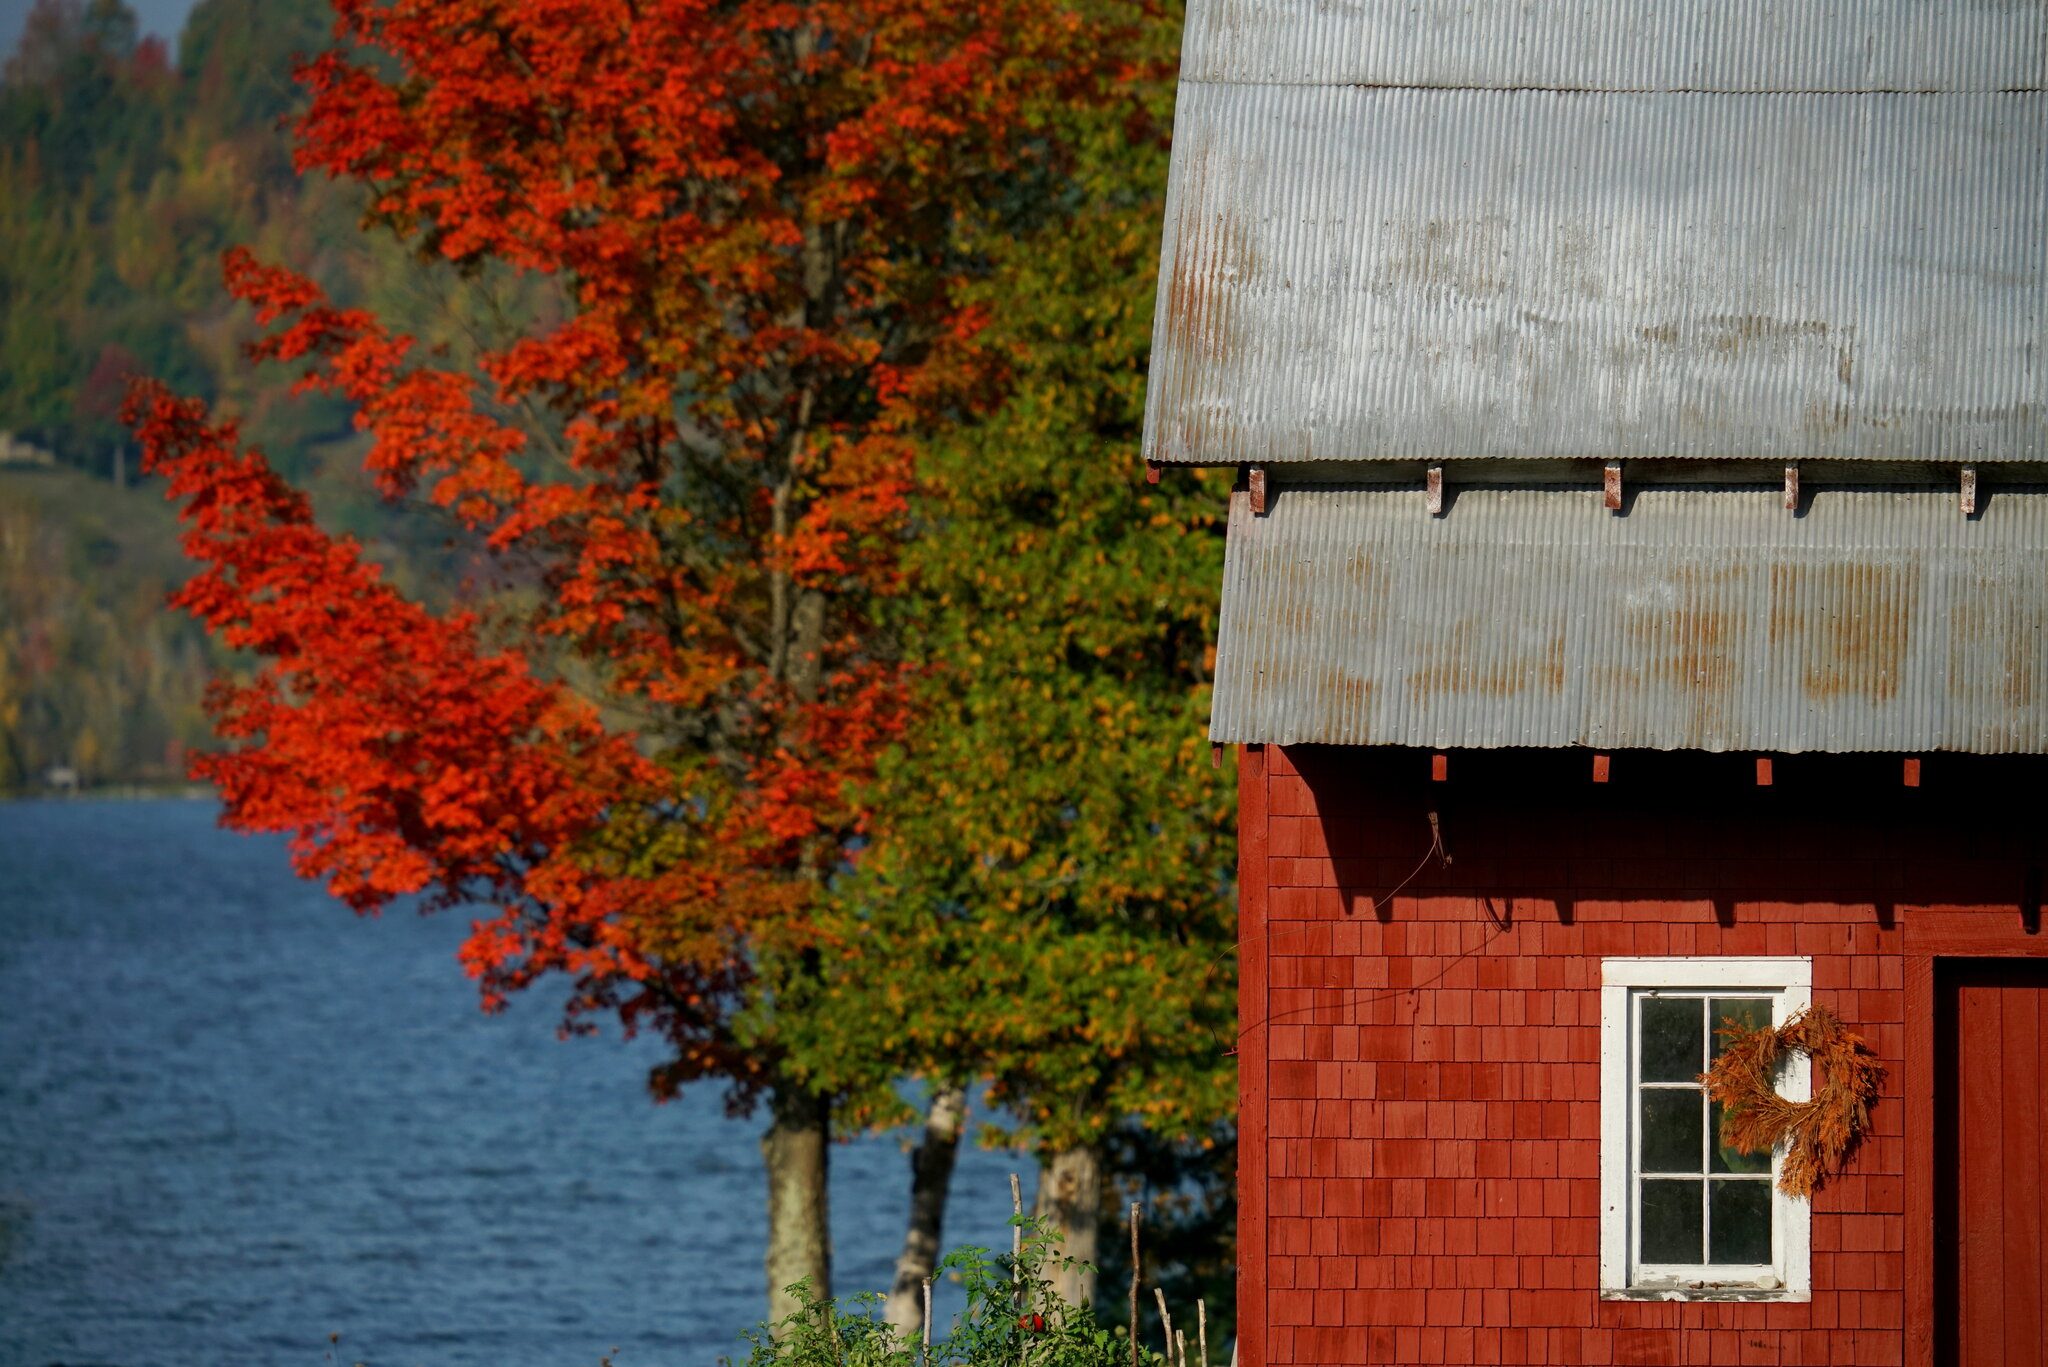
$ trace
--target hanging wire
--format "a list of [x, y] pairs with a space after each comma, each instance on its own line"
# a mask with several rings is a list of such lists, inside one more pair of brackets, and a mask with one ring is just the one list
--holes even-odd
[[[1227, 1050], [1211, 1025], [1210, 1030], [1219, 1051], [1226, 1056], [1237, 1054], [1237, 1046], [1252, 1029], [1322, 1010], [1346, 1010], [1411, 994], [1439, 981], [1465, 959], [1487, 947], [1512, 929], [1511, 916], [1494, 907], [1492, 898], [1482, 899], [1494, 929], [1481, 941], [1458, 954], [1436, 974], [1420, 983], [1332, 1003], [1317, 1003], [1268, 1016], [1240, 1029]], [[1390, 904], [1435, 862], [1438, 868], [1448, 868], [1454, 861], [1446, 846], [1439, 811], [1427, 811], [1431, 841], [1414, 868], [1401, 881], [1377, 897], [1366, 897], [1365, 908], [1376, 914], [1381, 906]], [[1224, 958], [1254, 944], [1288, 934], [1308, 934], [1316, 928], [1312, 925], [1293, 925], [1282, 931], [1270, 931], [1245, 939], [1217, 954], [1203, 974], [1205, 986]]]

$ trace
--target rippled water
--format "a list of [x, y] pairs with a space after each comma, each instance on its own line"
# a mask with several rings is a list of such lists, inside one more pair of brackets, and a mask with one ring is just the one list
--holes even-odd
[[[322, 1364], [339, 1332], [339, 1363], [592, 1366], [615, 1346], [618, 1366], [714, 1363], [764, 1306], [758, 1123], [726, 1120], [713, 1089], [657, 1108], [641, 1086], [650, 1051], [612, 1038], [558, 1042], [548, 1003], [534, 999], [487, 1019], [453, 958], [461, 920], [395, 914], [363, 923], [287, 872], [281, 843], [220, 833], [209, 802], [0, 803], [0, 1365]], [[832, 1199], [839, 1291], [884, 1286], [901, 1236], [908, 1177], [899, 1137], [884, 1137], [835, 1148]], [[1009, 1154], [963, 1153], [947, 1241], [1007, 1245]]]

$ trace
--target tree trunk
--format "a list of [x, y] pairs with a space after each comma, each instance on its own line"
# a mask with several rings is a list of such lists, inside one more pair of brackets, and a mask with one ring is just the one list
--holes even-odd
[[912, 1179], [910, 1215], [904, 1243], [885, 1305], [885, 1319], [905, 1342], [917, 1343], [923, 1320], [922, 1283], [932, 1275], [939, 1255], [943, 1219], [952, 1174], [967, 1111], [966, 1091], [960, 1086], [941, 1086], [934, 1091], [922, 1142], [911, 1155]]
[[[1100, 1154], [1091, 1146], [1078, 1146], [1053, 1154], [1049, 1161], [1042, 1158], [1033, 1214], [1065, 1238], [1059, 1254], [1093, 1265], [1098, 1257], [1097, 1236], [1101, 1210], [1102, 1178]], [[1054, 1290], [1066, 1304], [1077, 1307], [1091, 1307], [1095, 1291], [1095, 1272], [1077, 1267], [1053, 1271], [1050, 1277]]]
[[807, 1279], [814, 1297], [831, 1297], [831, 1257], [828, 1208], [829, 1107], [821, 1098], [793, 1086], [776, 1087], [771, 1097], [771, 1124], [761, 1143], [768, 1181], [768, 1242], [766, 1265], [770, 1322], [778, 1323], [798, 1310], [798, 1302], [785, 1289]]

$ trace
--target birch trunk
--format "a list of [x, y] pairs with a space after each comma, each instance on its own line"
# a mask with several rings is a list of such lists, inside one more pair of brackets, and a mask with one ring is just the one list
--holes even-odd
[[770, 1322], [778, 1323], [797, 1311], [798, 1303], [785, 1288], [808, 1279], [814, 1297], [831, 1297], [831, 1254], [828, 1215], [829, 1108], [823, 1100], [794, 1086], [777, 1087], [771, 1097], [771, 1124], [761, 1143], [768, 1184], [768, 1244], [766, 1260]]
[[[1098, 1228], [1101, 1212], [1102, 1178], [1100, 1153], [1091, 1146], [1076, 1146], [1042, 1160], [1033, 1214], [1064, 1237], [1061, 1254], [1091, 1265], [1098, 1261]], [[1064, 1303], [1079, 1308], [1093, 1305], [1096, 1279], [1094, 1271], [1076, 1267], [1052, 1272], [1052, 1288]]]
[[943, 1218], [953, 1170], [967, 1112], [965, 1088], [944, 1085], [934, 1092], [922, 1141], [911, 1156], [912, 1178], [910, 1215], [903, 1247], [885, 1305], [885, 1318], [904, 1342], [917, 1342], [925, 1313], [922, 1284], [932, 1275], [940, 1253]]

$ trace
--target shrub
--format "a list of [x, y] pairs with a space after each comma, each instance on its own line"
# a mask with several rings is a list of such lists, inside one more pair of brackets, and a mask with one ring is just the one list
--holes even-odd
[[[952, 1252], [939, 1264], [938, 1275], [955, 1274], [967, 1293], [967, 1309], [940, 1335], [935, 1331], [929, 1348], [900, 1336], [881, 1317], [883, 1297], [871, 1291], [835, 1302], [815, 1298], [806, 1282], [789, 1289], [802, 1308], [777, 1324], [760, 1326], [745, 1335], [752, 1348], [745, 1367], [923, 1367], [928, 1361], [931, 1367], [1128, 1367], [1133, 1360], [1125, 1325], [1101, 1326], [1090, 1308], [1067, 1306], [1053, 1292], [1049, 1274], [1077, 1264], [1059, 1250], [1058, 1236], [1027, 1216], [1016, 1218], [1021, 1237], [1014, 1256], [972, 1247]], [[1140, 1347], [1138, 1367], [1170, 1367], [1162, 1355]]]

